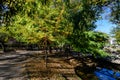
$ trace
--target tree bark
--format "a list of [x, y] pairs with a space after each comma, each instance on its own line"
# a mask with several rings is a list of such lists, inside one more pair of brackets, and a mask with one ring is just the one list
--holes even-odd
[[4, 42], [0, 42], [0, 44], [2, 48], [3, 52], [6, 52], [5, 46]]

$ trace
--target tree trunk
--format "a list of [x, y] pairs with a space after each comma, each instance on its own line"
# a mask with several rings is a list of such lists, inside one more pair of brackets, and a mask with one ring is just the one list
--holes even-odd
[[0, 42], [0, 44], [2, 48], [3, 52], [6, 52], [5, 45], [3, 42]]
[[53, 47], [49, 46], [49, 51], [50, 55], [52, 52], [52, 48]]
[[45, 65], [47, 69], [47, 57], [48, 59], [47, 47], [45, 47]]
[[47, 38], [45, 36], [45, 42], [44, 46], [45, 52], [45, 65], [47, 69], [47, 60], [48, 56], [47, 47]]

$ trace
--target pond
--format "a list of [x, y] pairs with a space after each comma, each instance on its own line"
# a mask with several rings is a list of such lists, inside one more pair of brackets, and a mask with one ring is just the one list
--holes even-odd
[[97, 68], [93, 67], [95, 68], [91, 67], [86, 67], [82, 68], [84, 67], [80, 68], [82, 67], [77, 67], [76, 70], [77, 75], [83, 79], [81, 80], [120, 80], [120, 72], [118, 71], [114, 71], [106, 68], [96, 67]]
[[94, 74], [98, 77], [99, 80], [120, 80], [120, 72], [118, 72], [105, 68], [103, 68], [97, 67], [95, 71], [94, 70]]
[[82, 58], [78, 59], [79, 63], [80, 63], [80, 65], [75, 67], [75, 71], [77, 75], [81, 78], [83, 79], [81, 80], [120, 80], [120, 65], [119, 64], [115, 64], [108, 61], [106, 61], [103, 59], [95, 59], [91, 57], [84, 57], [86, 58]]

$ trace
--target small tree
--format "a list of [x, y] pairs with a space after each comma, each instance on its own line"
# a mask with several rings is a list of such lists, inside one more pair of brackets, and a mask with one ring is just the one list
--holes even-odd
[[118, 27], [114, 27], [111, 32], [116, 39], [119, 45], [120, 43], [120, 26], [116, 26]]

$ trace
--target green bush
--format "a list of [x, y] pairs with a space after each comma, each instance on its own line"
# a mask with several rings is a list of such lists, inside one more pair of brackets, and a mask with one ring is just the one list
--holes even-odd
[[119, 53], [120, 55], [120, 49], [116, 51]]

